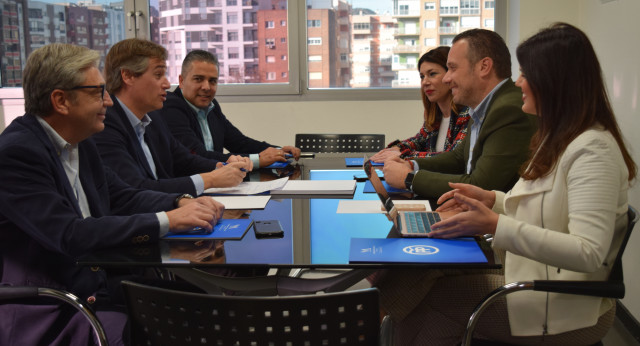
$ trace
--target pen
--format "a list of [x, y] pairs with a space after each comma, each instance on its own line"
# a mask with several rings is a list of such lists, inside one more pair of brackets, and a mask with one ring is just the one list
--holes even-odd
[[[239, 169], [243, 172], [246, 172], [246, 169], [245, 168], [241, 168]], [[223, 166], [226, 166], [228, 163], [227, 162], [223, 162]]]

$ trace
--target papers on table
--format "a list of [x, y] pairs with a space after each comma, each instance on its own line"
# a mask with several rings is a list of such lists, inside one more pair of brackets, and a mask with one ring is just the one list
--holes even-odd
[[238, 209], [236, 210], [258, 209], [263, 210], [270, 199], [272, 197], [268, 195], [262, 195], [260, 196], [212, 196], [212, 198], [224, 205], [226, 210], [231, 210]]
[[243, 182], [236, 187], [226, 188], [214, 188], [206, 189], [203, 193], [218, 195], [216, 194], [231, 195], [253, 195], [269, 191], [273, 195], [286, 195], [309, 194], [332, 195], [353, 194], [355, 191], [356, 183], [354, 179], [348, 180], [288, 180], [288, 176], [276, 180], [264, 182]]
[[[378, 200], [340, 200], [337, 209], [337, 213], [384, 213], [381, 202]], [[403, 204], [405, 205], [409, 204], [414, 205], [420, 205], [424, 204], [425, 208], [425, 211], [431, 211], [430, 203], [426, 200], [393, 200], [393, 202], [399, 209]]]
[[234, 187], [224, 188], [214, 188], [206, 189], [203, 193], [214, 194], [244, 195], [250, 195], [257, 194], [269, 191], [283, 187], [288, 181], [288, 177], [284, 177], [276, 180], [260, 182], [243, 182], [238, 185]]
[[326, 195], [353, 194], [356, 186], [356, 181], [352, 179], [350, 180], [289, 180], [282, 188], [270, 191], [272, 195], [285, 194], [291, 194], [295, 195], [300, 194], [307, 194], [312, 195], [317, 194]]

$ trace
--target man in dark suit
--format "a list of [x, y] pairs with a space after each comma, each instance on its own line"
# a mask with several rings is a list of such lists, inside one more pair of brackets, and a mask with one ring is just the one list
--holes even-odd
[[449, 182], [472, 184], [487, 189], [506, 191], [510, 189], [519, 178], [518, 170], [528, 157], [530, 139], [537, 128], [536, 118], [522, 112], [522, 92], [511, 79], [511, 67], [510, 54], [506, 45], [500, 36], [494, 32], [481, 29], [471, 29], [456, 36], [448, 56], [447, 64], [449, 68], [442, 81], [451, 86], [454, 103], [470, 107], [471, 120], [465, 140], [452, 151], [432, 157], [410, 161], [396, 160], [385, 163], [384, 172], [386, 181], [392, 186], [398, 188], [408, 188], [423, 198], [436, 199], [445, 192], [450, 190]]
[[[140, 190], [123, 183], [111, 170], [104, 168], [96, 147], [90, 136], [103, 130], [106, 107], [113, 105], [109, 94], [104, 92], [104, 80], [98, 69], [99, 54], [86, 48], [67, 44], [52, 44], [36, 50], [29, 56], [23, 74], [23, 84], [26, 114], [13, 121], [0, 136], [0, 241], [1, 285], [50, 287], [69, 291], [96, 308], [112, 345], [121, 344], [126, 315], [112, 310], [114, 293], [107, 288], [108, 275], [103, 271], [76, 266], [76, 257], [100, 248], [156, 241], [168, 231], [183, 231], [198, 227], [210, 228], [222, 216], [223, 206], [209, 198], [187, 199], [180, 195]], [[73, 308], [48, 302], [25, 304], [0, 304], [0, 345], [87, 345], [92, 337], [89, 325]]]
[[195, 155], [173, 138], [163, 119], [158, 115], [148, 115], [149, 112], [162, 108], [170, 84], [166, 77], [166, 62], [167, 52], [163, 47], [150, 41], [138, 39], [127, 39], [117, 43], [110, 49], [105, 62], [105, 73], [108, 92], [114, 96], [113, 105], [107, 111], [104, 131], [95, 136], [100, 153], [106, 165], [115, 171], [126, 182], [136, 187], [166, 192], [178, 192], [199, 195], [207, 188], [236, 186], [243, 180], [247, 171], [252, 169], [251, 163], [247, 158], [234, 156], [226, 160], [229, 164], [223, 167], [222, 162]]
[[222, 112], [220, 105], [215, 98], [218, 84], [218, 60], [213, 54], [202, 50], [194, 50], [187, 54], [183, 62], [181, 74], [179, 78], [179, 87], [173, 92], [168, 93], [163, 109], [159, 112], [166, 121], [173, 136], [193, 153], [205, 157], [225, 161], [231, 154], [223, 154], [223, 148], [232, 153], [251, 157], [254, 167], [265, 167], [277, 161], [286, 161], [285, 155], [289, 154], [297, 160], [300, 154], [300, 149], [292, 146], [277, 147], [262, 141], [258, 141], [246, 136], [229, 121]]

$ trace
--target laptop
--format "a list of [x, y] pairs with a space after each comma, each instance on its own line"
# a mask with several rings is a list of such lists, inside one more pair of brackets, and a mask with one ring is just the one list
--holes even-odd
[[441, 220], [440, 214], [436, 212], [420, 211], [398, 210], [391, 199], [382, 182], [375, 171], [375, 167], [367, 160], [364, 165], [364, 169], [383, 205], [386, 211], [386, 214], [390, 221], [393, 221], [396, 229], [402, 237], [425, 237], [431, 230], [431, 225]]

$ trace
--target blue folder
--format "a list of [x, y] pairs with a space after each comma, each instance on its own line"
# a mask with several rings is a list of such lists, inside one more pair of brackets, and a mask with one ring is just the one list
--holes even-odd
[[349, 263], [486, 263], [487, 259], [475, 239], [471, 238], [447, 239], [417, 238], [352, 238], [350, 244]]
[[169, 232], [161, 239], [168, 240], [224, 240], [222, 239], [231, 240], [237, 240], [242, 239], [246, 232], [253, 225], [253, 220], [249, 219], [221, 219], [214, 227], [213, 232], [206, 234], [201, 231], [195, 231], [180, 233], [175, 233]]
[[277, 161], [268, 166], [264, 167], [260, 167], [263, 168], [271, 169], [278, 168], [284, 168], [290, 165], [292, 163], [289, 160], [284, 162], [278, 161]]
[[[390, 186], [386, 181], [382, 181], [382, 183], [384, 187], [389, 194], [400, 193], [410, 193], [412, 192], [406, 189], [398, 189]], [[363, 188], [363, 193], [374, 193], [376, 192], [370, 180], [367, 180]]]
[[[345, 163], [347, 167], [362, 167], [364, 164], [364, 157], [360, 157], [358, 158], [345, 158]], [[384, 166], [384, 162], [373, 162], [372, 160], [372, 165], [375, 166]]]

